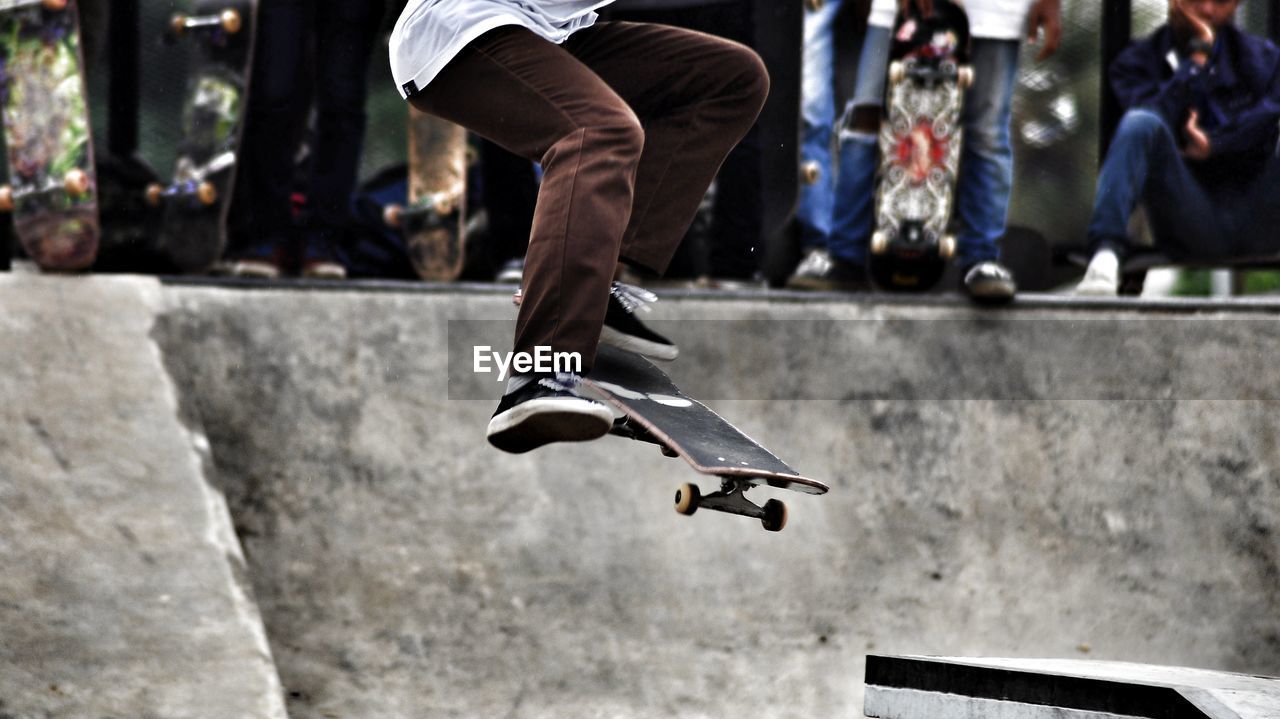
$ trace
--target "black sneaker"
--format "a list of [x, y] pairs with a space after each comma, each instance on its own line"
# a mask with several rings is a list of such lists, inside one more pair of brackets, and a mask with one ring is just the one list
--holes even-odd
[[790, 289], [817, 291], [869, 292], [872, 288], [865, 269], [858, 265], [833, 257], [824, 249], [814, 249], [809, 253], [785, 284]]
[[1016, 292], [1016, 282], [1010, 271], [996, 261], [985, 261], [974, 265], [965, 272], [963, 282], [965, 292], [974, 300], [981, 303], [997, 304], [1012, 301]]
[[560, 441], [585, 441], [603, 437], [613, 426], [613, 414], [607, 406], [597, 401], [579, 396], [574, 392], [581, 379], [576, 374], [558, 373], [536, 377], [516, 391], [503, 396], [488, 425], [487, 439], [495, 448], [512, 453], [524, 453], [549, 443]]
[[609, 302], [600, 340], [602, 344], [633, 352], [652, 359], [667, 361], [675, 360], [680, 352], [673, 342], [644, 326], [635, 315], [638, 310], [648, 311], [647, 304], [657, 301], [657, 297], [644, 289], [614, 281], [611, 289]]

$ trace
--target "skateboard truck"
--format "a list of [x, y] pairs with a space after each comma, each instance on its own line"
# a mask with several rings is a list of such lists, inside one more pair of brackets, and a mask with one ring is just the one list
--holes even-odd
[[776, 499], [770, 499], [762, 507], [746, 499], [745, 492], [755, 485], [734, 478], [721, 476], [721, 491], [703, 496], [697, 486], [689, 483], [682, 484], [677, 490], [675, 496], [675, 508], [678, 513], [685, 515], [692, 515], [700, 508], [759, 519], [766, 530], [773, 532], [781, 531], [786, 525], [788, 513], [785, 503]]
[[173, 15], [170, 22], [170, 29], [174, 37], [184, 36], [187, 32], [209, 29], [221, 31], [232, 35], [236, 34], [242, 29], [243, 23], [239, 12], [234, 9], [227, 9], [216, 15], [202, 16]]
[[92, 185], [89, 174], [78, 168], [70, 171], [65, 175], [61, 183], [51, 178], [46, 186], [29, 189], [16, 189], [10, 185], [0, 186], [0, 212], [8, 213], [14, 211], [17, 201], [29, 197], [52, 194], [63, 192], [71, 198], [78, 198], [88, 194]]

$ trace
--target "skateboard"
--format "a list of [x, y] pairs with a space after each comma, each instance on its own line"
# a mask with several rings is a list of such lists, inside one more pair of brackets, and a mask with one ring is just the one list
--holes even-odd
[[459, 126], [410, 107], [408, 131], [409, 163], [408, 206], [390, 205], [385, 209], [384, 220], [388, 226], [404, 231], [412, 266], [421, 279], [432, 281], [451, 281], [457, 279], [462, 269], [464, 257], [463, 249], [467, 158], [466, 130]]
[[237, 168], [237, 154], [243, 134], [253, 53], [257, 0], [196, 0], [189, 12], [172, 15], [166, 41], [190, 44], [189, 77], [183, 104], [182, 126], [183, 134], [170, 183], [151, 185], [146, 189], [146, 202], [161, 211], [160, 245], [163, 253], [182, 272], [197, 273], [209, 270], [221, 257], [227, 242], [226, 222]]
[[0, 211], [12, 213], [16, 236], [30, 258], [42, 269], [50, 271], [73, 271], [88, 268], [96, 258], [100, 237], [100, 229], [91, 128], [88, 111], [76, 0], [0, 0], [0, 102], [3, 106], [9, 181], [0, 190]]
[[769, 499], [762, 507], [745, 498], [746, 492], [759, 484], [814, 495], [826, 494], [828, 487], [821, 482], [801, 476], [781, 460], [703, 404], [683, 393], [665, 373], [637, 354], [601, 345], [593, 368], [582, 384], [621, 415], [614, 423], [612, 434], [658, 445], [666, 455], [683, 458], [696, 472], [720, 479], [720, 491], [704, 495], [694, 483], [683, 483], [675, 493], [675, 511], [690, 516], [700, 508], [759, 519], [766, 530], [778, 532], [787, 524], [787, 505], [778, 499]]
[[962, 143], [961, 114], [964, 90], [973, 83], [973, 69], [966, 65], [970, 32], [965, 11], [950, 0], [936, 0], [934, 14], [927, 18], [920, 16], [912, 3], [910, 13], [900, 16], [895, 28], [888, 73], [887, 116], [879, 134], [880, 160], [874, 230], [871, 242], [870, 274], [876, 283], [886, 290], [925, 291], [938, 282], [956, 249], [956, 239], [947, 231], [952, 211]]

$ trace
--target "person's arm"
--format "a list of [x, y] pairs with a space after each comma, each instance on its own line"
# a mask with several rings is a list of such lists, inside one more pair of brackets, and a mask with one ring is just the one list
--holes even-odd
[[1041, 49], [1037, 56], [1037, 61], [1042, 61], [1054, 54], [1060, 45], [1062, 34], [1060, 0], [1037, 0], [1030, 9], [1027, 22], [1027, 39], [1029, 43], [1041, 42]]
[[1260, 94], [1261, 100], [1257, 103], [1212, 131], [1208, 135], [1214, 155], [1234, 154], [1242, 152], [1254, 151], [1275, 138], [1278, 124], [1280, 126], [1280, 66], [1273, 67], [1271, 77], [1266, 80], [1264, 89]]
[[1181, 127], [1195, 99], [1207, 90], [1207, 73], [1204, 67], [1193, 61], [1179, 63], [1172, 76], [1165, 77], [1166, 58], [1156, 58], [1147, 43], [1129, 46], [1111, 65], [1109, 75], [1111, 87], [1123, 110], [1143, 108], [1159, 113], [1172, 128]]

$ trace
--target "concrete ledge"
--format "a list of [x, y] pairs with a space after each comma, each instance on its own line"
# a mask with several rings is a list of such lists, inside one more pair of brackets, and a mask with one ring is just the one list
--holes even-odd
[[162, 299], [158, 282], [135, 279], [0, 277], [0, 498], [0, 717], [158, 717], [171, 718], [284, 717], [279, 683], [223, 498], [207, 484], [203, 435], [179, 422], [177, 397], [150, 334]]
[[1088, 719], [1108, 717], [1139, 717], [1147, 719], [1264, 719], [1280, 715], [1280, 679], [1176, 667], [1115, 662], [1047, 659], [1019, 659], [869, 656], [867, 662], [865, 716], [881, 719], [963, 719], [979, 716], [995, 719]]

